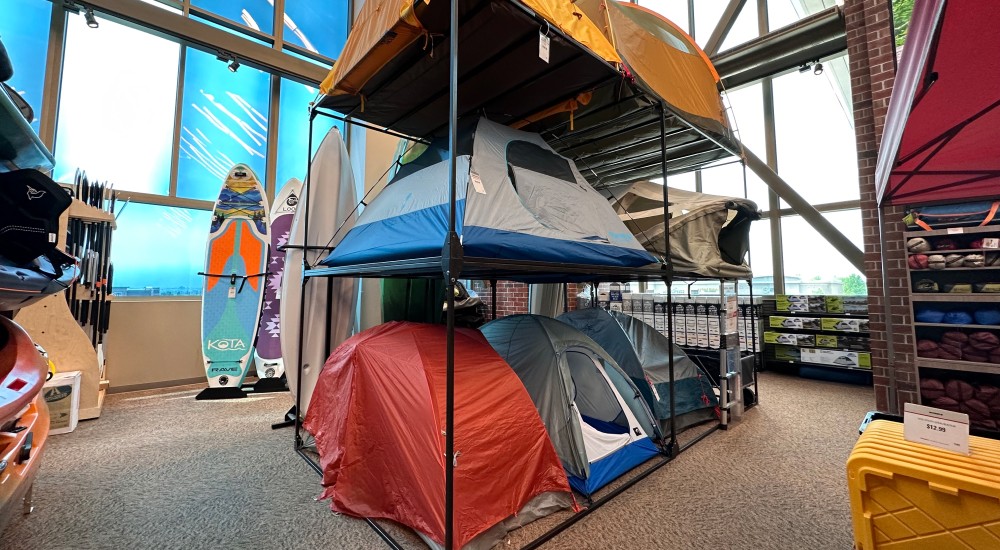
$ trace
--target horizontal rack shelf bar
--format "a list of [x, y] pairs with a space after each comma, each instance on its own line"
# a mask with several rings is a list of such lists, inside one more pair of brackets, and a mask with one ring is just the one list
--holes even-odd
[[983, 373], [1000, 374], [1000, 364], [984, 363], [968, 361], [939, 359], [935, 358], [929, 358], [917, 356], [916, 361], [918, 367]]
[[908, 252], [909, 255], [915, 255], [919, 254], [930, 255], [934, 254], [941, 255], [945, 255], [955, 253], [976, 253], [995, 252], [1000, 253], [1000, 249], [988, 248], [980, 248], [976, 249], [959, 249], [935, 251], [913, 252]]
[[765, 363], [797, 365], [806, 366], [815, 366], [836, 369], [872, 373], [872, 369], [868, 368], [854, 367], [834, 365], [802, 361], [782, 360], [765, 358]]
[[990, 225], [986, 226], [959, 227], [933, 230], [910, 230], [904, 231], [904, 236], [908, 238], [914, 237], [941, 236], [947, 236], [969, 234], [994, 233], [1000, 234], [1000, 225]]
[[911, 301], [920, 302], [955, 302], [971, 300], [982, 302], [1000, 302], [1000, 293], [915, 293], [910, 295]]
[[981, 267], [956, 267], [940, 269], [910, 269], [910, 272], [918, 272], [922, 273], [929, 272], [941, 272], [964, 271], [972, 271], [995, 270], [1000, 270], [1000, 266], [985, 266]]
[[937, 323], [919, 322], [914, 322], [913, 326], [938, 327], [949, 328], [953, 327], [957, 328], [1000, 329], [1000, 326], [996, 325], [966, 324]]

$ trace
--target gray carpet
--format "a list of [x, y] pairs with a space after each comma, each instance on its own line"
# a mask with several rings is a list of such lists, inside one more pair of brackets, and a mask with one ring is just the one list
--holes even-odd
[[[318, 476], [291, 450], [291, 431], [268, 428], [291, 406], [289, 394], [272, 394], [245, 400], [195, 402], [196, 387], [109, 396], [101, 419], [85, 422], [72, 434], [52, 436], [35, 489], [35, 512], [12, 523], [0, 536], [0, 547], [23, 550], [151, 548], [279, 548], [376, 549], [385, 547], [363, 521], [332, 514], [326, 504], [314, 501], [320, 490]], [[550, 542], [545, 548], [601, 549], [614, 548], [726, 549], [850, 549], [852, 544], [844, 462], [857, 438], [856, 428], [864, 412], [874, 407], [871, 389], [762, 373], [760, 380], [762, 403], [729, 431], [714, 433]], [[551, 516], [513, 533], [499, 548], [518, 548], [560, 520]], [[389, 527], [410, 548], [422, 547], [404, 529]]]

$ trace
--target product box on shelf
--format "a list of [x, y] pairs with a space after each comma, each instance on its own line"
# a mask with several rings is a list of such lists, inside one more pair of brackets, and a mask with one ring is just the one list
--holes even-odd
[[801, 351], [801, 361], [806, 362], [843, 367], [856, 368], [871, 369], [871, 358], [870, 353], [847, 351], [822, 349], [816, 348], [803, 348]]
[[666, 304], [667, 298], [666, 294], [656, 294], [654, 297], [653, 309], [654, 321], [654, 329], [661, 334], [666, 334]]
[[682, 302], [673, 303], [674, 313], [673, 337], [675, 343], [680, 346], [687, 346], [687, 332], [686, 323], [687, 317], [685, 313], [685, 304]]
[[80, 391], [82, 371], [56, 372], [52, 378], [44, 383], [43, 390], [43, 397], [49, 409], [50, 423], [50, 434], [62, 434], [74, 431], [79, 421]]
[[626, 314], [631, 315], [633, 311], [632, 308], [632, 293], [628, 292], [622, 292], [622, 312]]

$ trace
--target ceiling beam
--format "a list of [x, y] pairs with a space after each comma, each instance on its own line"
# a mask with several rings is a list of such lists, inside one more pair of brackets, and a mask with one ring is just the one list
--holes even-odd
[[747, 0], [730, 0], [723, 13], [716, 27], [706, 43], [704, 50], [708, 56], [712, 57], [716, 55], [725, 39], [727, 37]]

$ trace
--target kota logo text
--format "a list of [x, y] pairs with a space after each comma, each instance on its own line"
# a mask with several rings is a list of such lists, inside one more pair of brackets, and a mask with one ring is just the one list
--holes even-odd
[[208, 348], [210, 349], [222, 351], [235, 351], [246, 350], [247, 346], [245, 342], [239, 339], [219, 339], [217, 340], [210, 340], [208, 343]]

